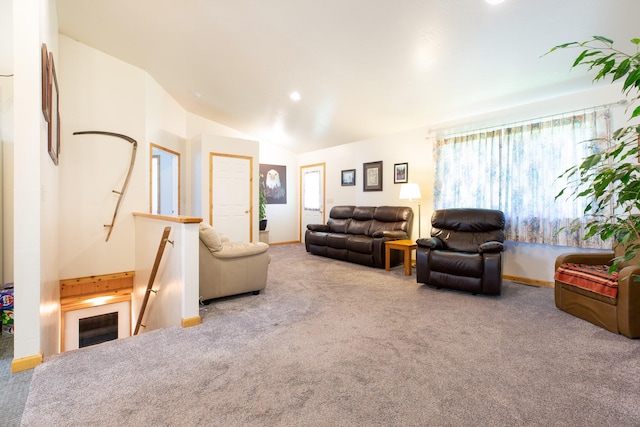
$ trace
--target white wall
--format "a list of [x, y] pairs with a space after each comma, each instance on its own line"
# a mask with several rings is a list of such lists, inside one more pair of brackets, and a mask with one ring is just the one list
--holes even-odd
[[[14, 198], [9, 206], [4, 198], [3, 210], [13, 209], [13, 242], [8, 243], [13, 247], [13, 255], [15, 291], [15, 316], [14, 357], [18, 359], [35, 356], [42, 352], [46, 355], [54, 353], [58, 350], [58, 333], [59, 313], [57, 301], [59, 297], [57, 244], [58, 240], [58, 202], [59, 172], [47, 152], [47, 125], [42, 112], [41, 86], [41, 44], [46, 43], [49, 51], [53, 53], [54, 61], [58, 62], [57, 25], [54, 0], [26, 0], [13, 3], [13, 71], [14, 77], [13, 96], [13, 166], [8, 168], [13, 175], [13, 188]], [[4, 140], [5, 146], [12, 143]]]
[[0, 177], [0, 285], [13, 281], [13, 210], [8, 208], [5, 212], [4, 206], [13, 206], [13, 84], [14, 80], [12, 75], [14, 70], [13, 61], [13, 15], [12, 0], [0, 0], [0, 40], [4, 40], [0, 45], [0, 85], [0, 164], [1, 168]]
[[[254, 163], [287, 165], [287, 203], [280, 205], [267, 205], [266, 211], [268, 219], [268, 226], [270, 243], [279, 243], [296, 242], [300, 240], [297, 229], [293, 224], [298, 224], [299, 212], [298, 198], [299, 194], [299, 180], [298, 157], [296, 153], [282, 148], [267, 141], [259, 141], [259, 153]], [[194, 160], [192, 172], [201, 177], [202, 171], [197, 169], [203, 165], [203, 154], [206, 158], [206, 167], [208, 168], [208, 158], [200, 144], [200, 136], [205, 135], [235, 138], [242, 140], [255, 140], [252, 136], [208, 120], [187, 112], [187, 137], [191, 146], [188, 150], [193, 149], [193, 153], [188, 155], [188, 161]], [[201, 215], [206, 206], [200, 206], [201, 201], [195, 195], [190, 205], [195, 211], [187, 211], [189, 215]], [[202, 188], [198, 182], [192, 183], [191, 177], [187, 177], [189, 184], [186, 188], [191, 188], [196, 195], [207, 193], [208, 188]], [[257, 212], [257, 201], [253, 201], [256, 212]], [[258, 239], [257, 230], [253, 238]], [[208, 218], [208, 213], [202, 218]], [[204, 169], [205, 173], [208, 169]]]
[[[131, 212], [146, 212], [148, 208], [148, 143], [146, 139], [145, 115], [146, 99], [146, 74], [141, 70], [64, 36], [60, 36], [60, 66], [61, 114], [63, 118], [60, 169], [61, 173], [60, 260], [60, 278], [64, 279], [134, 270], [134, 220]], [[113, 190], [120, 191], [124, 183], [130, 164], [132, 144], [123, 139], [101, 135], [72, 135], [79, 131], [106, 131], [126, 135], [138, 141], [135, 164], [131, 178], [121, 203], [109, 241], [105, 241], [109, 230], [105, 225], [111, 224], [118, 196]]]
[[[187, 112], [154, 80], [149, 76], [145, 74], [145, 87], [146, 103], [145, 107], [146, 121], [146, 135], [145, 144], [152, 143], [171, 150], [180, 154], [180, 177], [181, 187], [185, 189], [186, 177], [186, 141], [185, 137]], [[148, 195], [150, 186], [149, 180], [150, 160], [150, 146], [141, 154], [143, 169], [147, 171], [144, 185]], [[180, 212], [184, 215], [186, 207], [186, 191], [180, 191]], [[150, 207], [148, 201], [144, 212], [149, 212]]]
[[[430, 218], [433, 211], [433, 195], [435, 167], [432, 154], [433, 143], [437, 134], [446, 131], [457, 132], [525, 120], [617, 102], [622, 99], [620, 88], [614, 85], [597, 86], [587, 91], [562, 95], [554, 98], [474, 115], [470, 113], [463, 117], [437, 123], [427, 124], [421, 128], [383, 137], [366, 140], [299, 155], [299, 165], [327, 162], [327, 209], [341, 204], [370, 205], [412, 205], [417, 218], [417, 203], [398, 199], [400, 185], [393, 183], [393, 163], [409, 162], [409, 180], [419, 183], [422, 192], [421, 209], [421, 225], [423, 238], [430, 233]], [[553, 282], [555, 258], [561, 253], [576, 250], [575, 248], [508, 242], [505, 257], [504, 274], [528, 279], [534, 282]], [[383, 160], [383, 192], [362, 192], [363, 163]], [[356, 186], [340, 187], [340, 170], [356, 168]], [[612, 110], [612, 124], [614, 129], [624, 124], [624, 107], [614, 106]], [[413, 237], [417, 238], [418, 228], [414, 221]]]
[[[429, 230], [426, 228], [432, 207], [433, 183], [433, 164], [431, 160], [432, 142], [425, 138], [426, 129], [416, 129], [393, 135], [367, 140], [360, 141], [327, 149], [300, 155], [299, 160], [300, 166], [324, 162], [326, 166], [326, 217], [332, 207], [338, 205], [378, 206], [384, 205], [409, 206], [414, 210], [414, 221], [412, 238], [418, 238], [418, 201], [399, 200], [400, 184], [394, 184], [393, 171], [394, 163], [408, 163], [408, 180], [419, 184], [423, 198], [420, 201], [423, 236]], [[382, 185], [383, 191], [363, 192], [363, 163], [383, 161]], [[356, 186], [341, 186], [341, 170], [356, 169]]]
[[299, 233], [293, 225], [299, 223], [300, 206], [299, 201], [299, 192], [300, 174], [297, 154], [270, 143], [268, 142], [260, 142], [260, 163], [265, 164], [286, 165], [287, 200], [286, 204], [266, 204], [267, 229], [269, 232], [269, 243], [287, 243], [300, 241]]
[[[57, 252], [58, 244], [61, 237], [58, 226], [59, 220], [60, 168], [54, 164], [47, 151], [40, 149], [41, 172], [40, 189], [41, 217], [41, 241], [40, 245], [41, 265], [40, 303], [39, 307], [40, 323], [40, 340], [41, 350], [47, 355], [57, 353], [59, 346], [59, 270], [59, 258]], [[56, 67], [59, 61], [58, 30], [55, 0], [41, 0], [40, 26], [49, 50], [54, 56], [54, 63]], [[44, 116], [39, 113], [40, 119]], [[17, 219], [18, 209], [15, 214]]]

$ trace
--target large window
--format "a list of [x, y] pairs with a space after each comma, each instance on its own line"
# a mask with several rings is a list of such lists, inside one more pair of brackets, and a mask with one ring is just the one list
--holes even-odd
[[464, 207], [499, 209], [506, 213], [506, 239], [512, 241], [595, 248], [607, 247], [598, 237], [584, 241], [582, 231], [570, 232], [569, 226], [572, 219], [582, 217], [587, 200], [582, 199], [554, 198], [568, 183], [557, 178], [568, 168], [580, 163], [583, 158], [602, 149], [610, 134], [609, 111], [601, 109], [596, 111], [555, 117], [463, 134], [438, 138], [435, 145], [436, 174], [434, 204], [436, 209]]

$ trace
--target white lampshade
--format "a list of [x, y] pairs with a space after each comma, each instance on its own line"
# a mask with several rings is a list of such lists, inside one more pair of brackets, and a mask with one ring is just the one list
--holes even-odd
[[406, 183], [401, 185], [400, 194], [399, 199], [417, 200], [421, 199], [421, 193], [419, 185], [416, 183]]

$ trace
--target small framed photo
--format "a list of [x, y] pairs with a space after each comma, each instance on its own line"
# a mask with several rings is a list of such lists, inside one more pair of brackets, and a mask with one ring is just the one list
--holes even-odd
[[363, 191], [382, 191], [383, 187], [383, 181], [382, 170], [383, 161], [376, 161], [376, 162], [363, 163]]
[[344, 186], [355, 186], [356, 184], [356, 173], [355, 169], [350, 169], [348, 170], [342, 170], [341, 173], [341, 185]]
[[399, 164], [394, 164], [394, 184], [403, 183], [407, 183], [408, 181], [408, 163], [397, 163]]

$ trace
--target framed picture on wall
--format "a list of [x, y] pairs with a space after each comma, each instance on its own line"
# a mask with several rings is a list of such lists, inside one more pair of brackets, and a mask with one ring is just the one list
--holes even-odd
[[266, 204], [287, 204], [287, 196], [286, 169], [286, 165], [259, 164], [260, 180], [260, 188], [265, 188]]
[[401, 183], [407, 183], [408, 181], [408, 163], [397, 163], [399, 164], [394, 164], [394, 184]]
[[49, 52], [48, 75], [48, 101], [49, 107], [48, 140], [48, 152], [54, 164], [58, 165], [59, 161], [60, 143], [60, 126], [59, 103], [59, 91], [56, 72], [54, 62], [53, 54]]
[[341, 173], [341, 185], [344, 186], [355, 186], [356, 184], [356, 173], [355, 169], [350, 169], [348, 170], [342, 170]]
[[47, 48], [47, 45], [43, 43], [41, 47], [41, 81], [42, 85], [41, 89], [42, 107], [42, 111], [45, 119], [48, 123], [50, 120], [49, 93], [49, 56]]
[[382, 191], [383, 187], [382, 174], [382, 161], [363, 163], [363, 191]]

